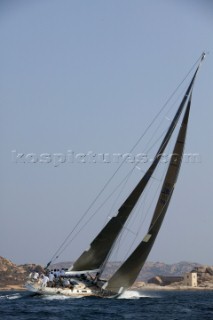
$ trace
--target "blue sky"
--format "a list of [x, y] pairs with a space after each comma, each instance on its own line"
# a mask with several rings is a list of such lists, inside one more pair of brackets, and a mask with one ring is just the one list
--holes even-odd
[[[37, 155], [61, 153], [67, 155], [68, 149], [76, 153], [127, 153], [132, 146], [204, 50], [209, 52], [200, 72], [194, 89], [193, 102], [186, 151], [201, 155], [201, 163], [183, 165], [175, 194], [164, 224], [149, 259], [172, 263], [184, 260], [213, 264], [212, 251], [213, 234], [212, 195], [212, 174], [213, 152], [212, 147], [213, 89], [213, 48], [212, 35], [213, 31], [212, 2], [205, 0], [174, 1], [162, 0], [72, 1], [64, 0], [24, 1], [2, 0], [0, 4], [1, 74], [0, 80], [1, 126], [1, 194], [0, 255], [10, 259], [17, 263], [33, 262], [45, 264], [84, 212], [116, 167], [116, 163], [62, 163], [54, 167], [54, 163], [15, 163], [14, 155], [20, 153]], [[102, 211], [77, 242], [63, 253], [61, 260], [71, 260], [77, 257], [104, 223]]]

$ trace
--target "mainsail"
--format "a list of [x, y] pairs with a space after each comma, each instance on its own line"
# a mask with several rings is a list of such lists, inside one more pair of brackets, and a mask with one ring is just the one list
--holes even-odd
[[[199, 67], [198, 66], [188, 87], [177, 111], [162, 142], [151, 166], [119, 209], [117, 215], [110, 220], [91, 243], [89, 249], [83, 252], [79, 258], [74, 263], [69, 270], [69, 272], [77, 273], [94, 272], [101, 272], [105, 263], [108, 258], [117, 239], [123, 227], [130, 215], [137, 202], [145, 188], [158, 164], [174, 130], [191, 92]], [[117, 280], [116, 280], [120, 273], [120, 271], [113, 276], [108, 283], [107, 288], [114, 290], [121, 287]], [[151, 242], [146, 243], [153, 243], [156, 235], [152, 235]], [[158, 223], [153, 221], [153, 228], [155, 228]], [[157, 221], [161, 221], [162, 214], [161, 214]], [[123, 287], [130, 286], [126, 284], [121, 286]], [[121, 270], [125, 269], [125, 264]], [[203, 54], [201, 61], [203, 60], [204, 56]], [[157, 215], [157, 212], [153, 218]], [[128, 281], [132, 283], [132, 280]], [[166, 203], [165, 207], [167, 207]]]
[[191, 93], [186, 108], [186, 109], [174, 148], [173, 152], [166, 175], [164, 181], [159, 197], [150, 226], [148, 232], [144, 238], [134, 251], [129, 257], [121, 266], [103, 287], [105, 290], [110, 291], [114, 293], [120, 293], [131, 286], [136, 279], [148, 256], [156, 238], [166, 213], [174, 188], [178, 175], [181, 164], [183, 154], [190, 108], [191, 100]]

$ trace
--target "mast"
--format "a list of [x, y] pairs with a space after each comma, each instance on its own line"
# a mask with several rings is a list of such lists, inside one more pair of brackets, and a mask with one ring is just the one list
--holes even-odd
[[[119, 235], [123, 227], [130, 215], [137, 202], [144, 190], [152, 175], [156, 168], [167, 145], [174, 130], [190, 94], [198, 71], [201, 64], [199, 64], [188, 87], [177, 111], [162, 142], [151, 165], [148, 170], [119, 209], [117, 215], [110, 220], [95, 238], [91, 243], [89, 249], [83, 252], [80, 257], [76, 260], [69, 270], [68, 272], [74, 273], [97, 272], [101, 272], [104, 265], [110, 254], [115, 242]], [[203, 60], [204, 56], [203, 54], [201, 61]]]
[[135, 281], [147, 258], [150, 252], [159, 231], [164, 218], [173, 193], [181, 165], [185, 142], [190, 109], [191, 101], [191, 93], [186, 108], [186, 109], [178, 135], [176, 140], [171, 159], [169, 165], [157, 203], [149, 228], [147, 234], [131, 255], [127, 259], [109, 280], [102, 288], [106, 290], [115, 293], [120, 293], [129, 288]]

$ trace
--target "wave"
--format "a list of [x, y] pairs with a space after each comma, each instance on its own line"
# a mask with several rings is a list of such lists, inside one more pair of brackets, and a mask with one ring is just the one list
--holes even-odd
[[127, 291], [126, 291], [119, 296], [118, 299], [139, 299], [143, 297], [146, 297], [140, 293], [141, 292], [129, 290]]
[[126, 291], [119, 296], [118, 299], [132, 299], [149, 298], [157, 298], [160, 297], [155, 295], [157, 294], [145, 294], [140, 291], [130, 290], [128, 290]]
[[41, 295], [43, 296], [39, 296], [44, 300], [51, 300], [49, 301], [54, 300], [64, 300], [72, 298], [72, 297], [67, 296], [63, 295]]
[[19, 293], [13, 293], [15, 294], [10, 294], [2, 295], [1, 294], [0, 299], [7, 299], [11, 300], [14, 299], [18, 299], [22, 297], [23, 296]]

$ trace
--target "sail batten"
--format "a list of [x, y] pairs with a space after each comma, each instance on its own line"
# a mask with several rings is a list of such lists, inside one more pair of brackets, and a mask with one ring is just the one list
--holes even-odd
[[128, 288], [133, 284], [136, 279], [146, 260], [149, 254], [160, 229], [162, 223], [164, 218], [173, 193], [175, 184], [178, 176], [182, 160], [184, 148], [187, 129], [190, 108], [191, 102], [191, 94], [190, 96], [178, 135], [170, 162], [156, 206], [147, 234], [131, 255], [127, 259], [109, 280], [105, 285], [104, 289], [112, 292], [117, 293]]
[[144, 190], [148, 183], [157, 166], [168, 143], [177, 124], [183, 110], [191, 94], [194, 83], [199, 67], [198, 66], [187, 89], [176, 113], [170, 125], [158, 150], [150, 167], [124, 202], [119, 209], [117, 215], [110, 220], [95, 238], [91, 243], [89, 250], [83, 252], [80, 257], [76, 260], [69, 270], [79, 272], [89, 270], [95, 270], [97, 269], [102, 270], [112, 250], [119, 235], [130, 215], [132, 211]]

